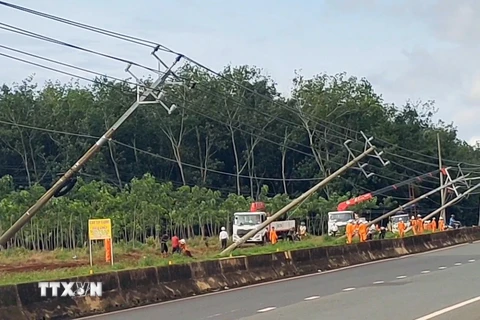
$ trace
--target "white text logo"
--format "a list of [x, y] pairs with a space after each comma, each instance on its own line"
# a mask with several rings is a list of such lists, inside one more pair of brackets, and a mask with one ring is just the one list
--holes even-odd
[[41, 297], [49, 297], [47, 296], [56, 297], [60, 296], [63, 297], [73, 297], [92, 296], [102, 297], [102, 282], [39, 282], [38, 286], [41, 292]]

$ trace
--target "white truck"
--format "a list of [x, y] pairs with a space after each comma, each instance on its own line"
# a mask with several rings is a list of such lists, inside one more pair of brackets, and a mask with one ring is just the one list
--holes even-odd
[[396, 233], [398, 233], [398, 222], [399, 222], [401, 218], [402, 220], [405, 224], [406, 229], [408, 229], [410, 226], [410, 218], [408, 214], [398, 214], [400, 215], [396, 215], [390, 218], [389, 228], [391, 232]]
[[[234, 218], [232, 240], [236, 242], [250, 231], [257, 228], [257, 227], [268, 218], [265, 212], [234, 212]], [[257, 243], [262, 244], [266, 242], [268, 237], [268, 233], [271, 227], [274, 227], [279, 237], [280, 238], [290, 230], [296, 228], [296, 220], [287, 220], [285, 221], [274, 221], [268, 226], [264, 229], [259, 231], [256, 235], [246, 241], [248, 243]]]
[[332, 228], [334, 224], [335, 223], [338, 228], [338, 230], [337, 235], [341, 235], [345, 234], [345, 229], [347, 224], [349, 220], [358, 218], [353, 211], [334, 211], [328, 213], [328, 224], [327, 231], [329, 236], [332, 236], [333, 234]]

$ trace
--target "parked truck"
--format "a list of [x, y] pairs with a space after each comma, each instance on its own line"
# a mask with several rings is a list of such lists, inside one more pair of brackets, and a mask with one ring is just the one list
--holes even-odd
[[327, 229], [328, 235], [332, 236], [333, 235], [333, 231], [332, 229], [335, 223], [338, 228], [337, 235], [344, 235], [345, 233], [346, 226], [349, 220], [353, 220], [358, 219], [358, 215], [357, 215], [352, 211], [334, 211], [328, 213], [328, 224]]
[[388, 230], [392, 231], [390, 232], [398, 233], [398, 222], [399, 222], [401, 218], [402, 220], [405, 224], [407, 231], [410, 226], [410, 218], [408, 214], [400, 214], [390, 217], [390, 221], [388, 225]]
[[[260, 224], [266, 221], [268, 217], [267, 212], [266, 214], [264, 204], [260, 202], [254, 202], [251, 207], [250, 212], [238, 212], [234, 213], [234, 218], [232, 239], [235, 243], [242, 237], [252, 230], [257, 229]], [[272, 227], [274, 227], [279, 238], [285, 238], [286, 234], [292, 229], [296, 229], [296, 220], [286, 220], [284, 221], [275, 221], [269, 224], [268, 226], [246, 241], [248, 243], [254, 243], [263, 244], [268, 241], [268, 235]]]

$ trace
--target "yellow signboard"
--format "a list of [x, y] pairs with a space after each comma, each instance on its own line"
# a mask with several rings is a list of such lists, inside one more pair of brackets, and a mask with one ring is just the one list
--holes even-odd
[[89, 240], [98, 240], [111, 239], [112, 237], [111, 219], [89, 219], [88, 223], [89, 229]]

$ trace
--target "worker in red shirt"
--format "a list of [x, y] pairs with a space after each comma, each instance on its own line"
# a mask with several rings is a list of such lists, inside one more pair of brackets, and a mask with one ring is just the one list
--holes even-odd
[[180, 253], [179, 243], [179, 239], [177, 235], [176, 237], [176, 234], [174, 234], [171, 240], [172, 244], [172, 253]]

